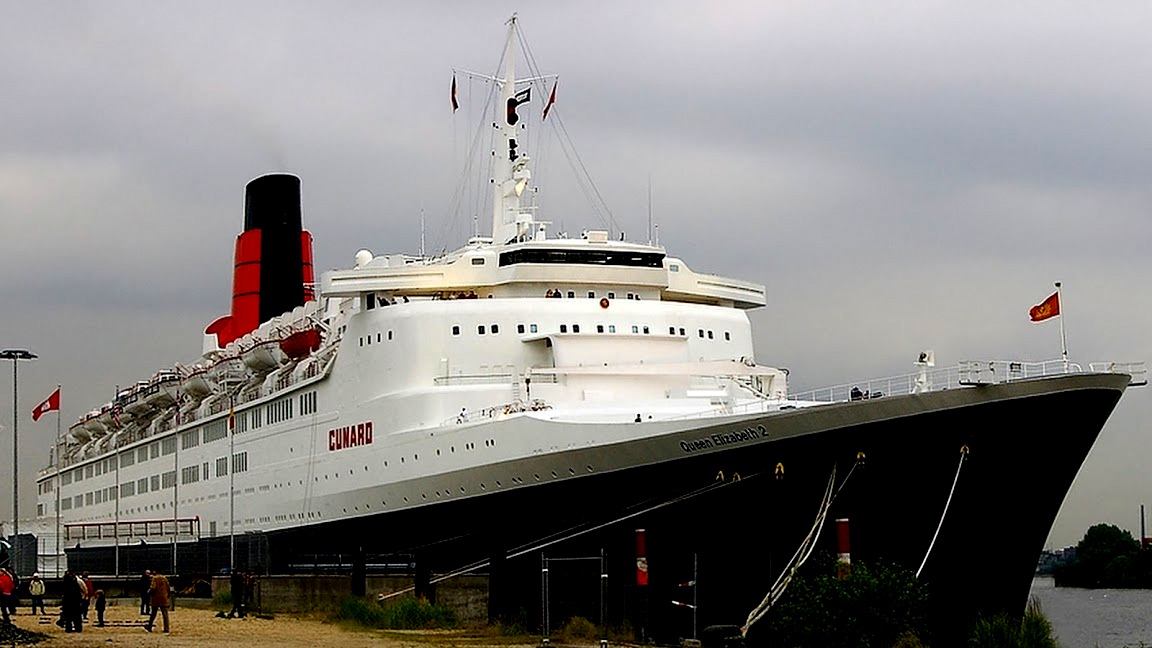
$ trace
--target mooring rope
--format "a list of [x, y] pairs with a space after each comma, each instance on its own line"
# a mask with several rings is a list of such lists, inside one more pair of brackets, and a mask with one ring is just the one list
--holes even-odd
[[[504, 558], [509, 559], [514, 558], [543, 549], [547, 547], [612, 525], [713, 491], [738, 482], [732, 481], [711, 482], [705, 486], [664, 501], [644, 507], [612, 520], [586, 527], [579, 525], [542, 537], [512, 550]], [[429, 580], [431, 585], [464, 575], [491, 565], [491, 560], [481, 560], [458, 568]], [[386, 594], [379, 595], [377, 600], [384, 600], [409, 593], [415, 590], [415, 585]], [[745, 480], [757, 477], [761, 473], [756, 473], [742, 479]]]
[[921, 573], [925, 566], [937, 539], [950, 506], [962, 468], [968, 455], [969, 450], [967, 445], [962, 445], [960, 452], [961, 456], [945, 506], [927, 551], [919, 568], [916, 573], [916, 578], [920, 577]]

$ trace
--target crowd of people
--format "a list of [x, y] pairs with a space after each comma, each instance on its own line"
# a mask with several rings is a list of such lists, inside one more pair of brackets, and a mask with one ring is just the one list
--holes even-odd
[[[69, 633], [82, 632], [84, 623], [89, 620], [90, 610], [95, 610], [97, 628], [105, 626], [105, 614], [107, 599], [103, 589], [98, 589], [86, 570], [78, 574], [69, 569], [62, 576], [59, 583], [60, 609], [57, 625]], [[153, 629], [157, 614], [162, 614], [164, 633], [170, 632], [169, 611], [171, 604], [171, 588], [167, 577], [155, 571], [146, 570], [140, 580], [141, 598], [141, 614], [150, 617], [144, 627], [150, 633]], [[5, 626], [11, 624], [11, 616], [16, 614], [18, 599], [17, 591], [20, 586], [19, 578], [5, 567], [0, 567], [0, 608]], [[39, 573], [35, 573], [27, 585], [27, 591], [31, 601], [32, 614], [48, 615], [44, 603], [47, 586]]]

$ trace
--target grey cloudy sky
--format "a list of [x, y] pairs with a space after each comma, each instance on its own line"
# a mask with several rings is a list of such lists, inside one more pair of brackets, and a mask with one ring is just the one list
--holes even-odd
[[[1152, 269], [1152, 85], [1152, 6], [1145, 2], [1045, 2], [344, 2], [205, 2], [5, 3], [0, 42], [0, 346], [32, 348], [42, 359], [20, 367], [22, 518], [34, 510], [32, 472], [46, 464], [55, 417], [32, 424], [27, 413], [60, 382], [64, 386], [64, 426], [126, 384], [199, 354], [201, 328], [229, 308], [232, 245], [241, 225], [243, 185], [257, 174], [285, 169], [303, 177], [305, 223], [315, 237], [318, 270], [348, 265], [357, 249], [417, 252], [420, 208], [427, 214], [429, 249], [459, 245], [470, 232], [472, 212], [452, 208], [464, 149], [479, 113], [447, 107], [451, 69], [494, 71], [510, 13], [515, 11], [542, 72], [560, 74], [557, 110], [619, 225], [635, 239], [646, 239], [649, 177], [661, 242], [695, 268], [764, 282], [770, 305], [753, 315], [759, 362], [789, 367], [797, 389], [908, 372], [919, 349], [934, 348], [940, 365], [967, 359], [1047, 359], [1059, 356], [1058, 324], [1030, 325], [1026, 312], [1063, 280], [1069, 348], [1074, 361], [1152, 360], [1152, 303], [1147, 298]], [[1074, 544], [1089, 524], [1104, 520], [1138, 531], [1138, 504], [1152, 498], [1149, 390], [1127, 393], [1070, 492], [1049, 544]], [[543, 216], [572, 231], [598, 225], [558, 148], [540, 137], [538, 175]], [[10, 395], [0, 399], [0, 483], [10, 483]], [[460, 77], [466, 104], [484, 89]], [[0, 366], [0, 394], [11, 394], [11, 370]], [[0, 517], [12, 514], [10, 498], [0, 497]]]

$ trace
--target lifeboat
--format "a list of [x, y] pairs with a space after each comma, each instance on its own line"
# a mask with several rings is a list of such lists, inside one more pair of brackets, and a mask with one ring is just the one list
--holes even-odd
[[288, 356], [281, 350], [281, 340], [269, 340], [256, 343], [241, 353], [241, 358], [244, 364], [254, 372], [264, 372], [278, 367], [288, 360]]
[[107, 430], [105, 426], [100, 420], [101, 410], [93, 409], [80, 419], [84, 426], [91, 434], [99, 436], [105, 434]]
[[296, 359], [304, 357], [314, 352], [319, 349], [321, 340], [320, 331], [315, 328], [310, 328], [294, 332], [286, 337], [279, 341], [280, 350], [289, 358]]
[[151, 407], [157, 409], [166, 408], [176, 403], [181, 383], [179, 374], [171, 370], [163, 370], [156, 373], [149, 382], [149, 388], [146, 403]]
[[74, 424], [68, 429], [71, 436], [81, 442], [85, 442], [91, 439], [90, 431], [86, 428], [83, 418]]
[[180, 385], [181, 391], [191, 397], [196, 398], [203, 398], [213, 392], [213, 384], [208, 372], [208, 368], [196, 364], [181, 380]]
[[131, 393], [123, 406], [125, 411], [135, 417], [147, 415], [152, 409], [148, 404], [147, 400], [150, 390], [148, 381], [140, 381], [131, 389]]

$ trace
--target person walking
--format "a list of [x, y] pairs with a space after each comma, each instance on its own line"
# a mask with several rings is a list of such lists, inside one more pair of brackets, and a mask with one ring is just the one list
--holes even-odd
[[13, 608], [12, 601], [14, 596], [15, 586], [15, 580], [6, 568], [0, 568], [0, 612], [2, 612], [2, 621], [4, 625], [11, 625], [9, 610]]
[[170, 604], [170, 584], [166, 577], [158, 572], [153, 571], [149, 593], [150, 597], [151, 611], [149, 620], [145, 627], [148, 632], [152, 632], [157, 612], [161, 612], [163, 617], [163, 632], [167, 634], [170, 630], [168, 608]]
[[245, 617], [244, 603], [245, 601], [245, 578], [243, 573], [234, 569], [230, 576], [230, 587], [232, 599], [232, 608], [226, 618], [233, 618], [238, 615], [241, 619]]
[[87, 571], [83, 571], [81, 578], [83, 585], [83, 593], [84, 597], [81, 604], [81, 614], [84, 620], [87, 621], [90, 606], [95, 594], [96, 590], [92, 581]]
[[152, 575], [150, 571], [146, 569], [143, 573], [139, 581], [140, 593], [140, 614], [145, 616], [149, 614], [150, 610], [149, 600], [150, 596], [149, 592], [151, 585]]
[[31, 581], [29, 583], [29, 592], [32, 602], [32, 614], [35, 614], [38, 607], [41, 615], [47, 614], [44, 606], [43, 599], [45, 592], [45, 583], [41, 578], [39, 572], [33, 574]]

